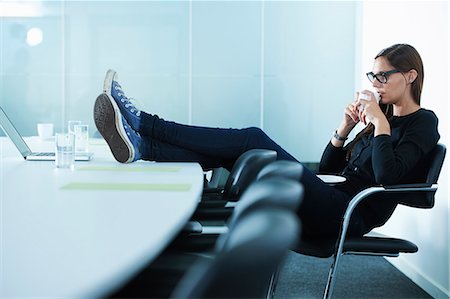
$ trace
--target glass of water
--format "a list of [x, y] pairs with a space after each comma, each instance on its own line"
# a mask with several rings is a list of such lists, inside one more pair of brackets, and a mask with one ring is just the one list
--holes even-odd
[[68, 133], [76, 134], [75, 133], [75, 126], [77, 125], [81, 125], [81, 121], [73, 120], [69, 120], [68, 123]]
[[78, 152], [88, 152], [89, 135], [88, 130], [89, 129], [88, 125], [83, 125], [79, 124], [81, 125], [76, 125], [74, 126], [75, 140], [75, 151]]
[[75, 147], [75, 135], [71, 133], [57, 133], [55, 137], [56, 155], [55, 164], [57, 168], [66, 168], [73, 169], [74, 165]]

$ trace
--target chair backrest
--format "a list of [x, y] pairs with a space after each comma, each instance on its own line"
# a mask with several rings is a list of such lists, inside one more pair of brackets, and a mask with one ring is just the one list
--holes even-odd
[[278, 160], [270, 163], [260, 170], [256, 179], [259, 180], [271, 177], [280, 177], [289, 178], [296, 181], [300, 181], [301, 176], [303, 172], [303, 167], [300, 163], [293, 161], [282, 160]]
[[295, 243], [300, 232], [300, 224], [297, 216], [290, 211], [277, 209], [261, 208], [243, 218], [239, 222], [228, 234], [229, 240], [226, 247], [212, 260], [203, 260], [188, 271], [181, 281], [172, 295], [172, 298], [262, 298], [266, 297], [271, 276], [284, 260], [289, 248]]
[[228, 221], [227, 226], [231, 228], [243, 217], [257, 209], [263, 207], [284, 209], [295, 212], [300, 205], [303, 195], [303, 186], [297, 181], [280, 177], [272, 177], [254, 182], [244, 191], [239, 201], [236, 205], [230, 218]]
[[224, 187], [223, 198], [226, 200], [238, 200], [241, 194], [256, 178], [260, 170], [269, 163], [276, 160], [277, 154], [275, 151], [262, 149], [253, 149], [244, 153], [237, 159], [232, 168]]
[[[446, 153], [446, 149], [445, 145], [439, 143], [425, 158], [426, 163], [429, 165], [428, 171], [426, 177], [426, 184], [429, 185], [437, 183], [443, 164], [445, 157]], [[400, 195], [398, 202], [404, 205], [420, 208], [433, 208], [435, 201], [435, 191], [431, 191], [427, 192], [411, 192], [404, 195]]]
[[438, 143], [435, 148], [430, 154], [430, 166], [427, 177], [426, 183], [432, 184], [437, 183], [443, 164], [445, 157], [446, 153], [446, 149], [445, 145]]

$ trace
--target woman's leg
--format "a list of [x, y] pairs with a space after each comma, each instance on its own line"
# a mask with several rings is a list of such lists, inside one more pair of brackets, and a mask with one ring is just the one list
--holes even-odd
[[160, 162], [198, 162], [204, 170], [220, 167], [231, 169], [234, 161], [219, 158], [212, 156], [207, 156], [170, 144], [159, 141], [146, 136], [141, 136], [142, 140], [140, 148], [141, 154], [141, 159], [146, 160]]
[[124, 92], [118, 81], [118, 77], [116, 72], [112, 70], [108, 70], [104, 82], [104, 91], [114, 106], [118, 108], [125, 119], [132, 129], [138, 132], [143, 136], [147, 136], [162, 141], [206, 156], [210, 156], [228, 160], [236, 160], [241, 154], [250, 149], [257, 148], [275, 150], [278, 154], [278, 159], [291, 160], [296, 161], [296, 159], [289, 154], [271, 139], [261, 130], [257, 128], [237, 129], [229, 129], [211, 128], [182, 125], [173, 122], [165, 121], [154, 115], [148, 114], [141, 111], [134, 106]]
[[[241, 130], [197, 127], [182, 125], [162, 120], [155, 116], [143, 113], [139, 117], [143, 129], [149, 134], [164, 140], [157, 140], [148, 136], [141, 136], [131, 129], [125, 118], [113, 107], [114, 99], [105, 95], [101, 95], [97, 98], [94, 108], [94, 117], [97, 128], [107, 142], [117, 160], [121, 162], [130, 162], [140, 158], [159, 161], [192, 161], [199, 162], [205, 168], [230, 165], [242, 153], [251, 148], [265, 148], [277, 151], [279, 159], [296, 160], [291, 156], [259, 129], [251, 128]], [[301, 181], [305, 189], [303, 202], [298, 212], [303, 223], [305, 235], [318, 236], [337, 236], [341, 225], [341, 221], [349, 201], [349, 195], [325, 184], [313, 173], [305, 168]], [[364, 225], [357, 211], [351, 222], [349, 234], [362, 235]]]
[[229, 168], [232, 162], [212, 156], [207, 156], [182, 148], [155, 140], [145, 136], [141, 136], [131, 128], [127, 121], [119, 111], [115, 109], [113, 103], [107, 95], [102, 94], [97, 97], [94, 106], [94, 119], [97, 128], [108, 144], [115, 159], [120, 162], [127, 163], [135, 161], [140, 159], [156, 161], [199, 162], [204, 169], [219, 167], [225, 167]]
[[[351, 199], [348, 194], [324, 183], [312, 172], [305, 168], [301, 180], [304, 187], [304, 197], [298, 212], [298, 214], [302, 222], [303, 230], [304, 237], [337, 237], [340, 231], [343, 217], [347, 208], [348, 204]], [[364, 224], [357, 209], [356, 209], [349, 225], [348, 235], [362, 236], [365, 232]]]
[[[177, 149], [173, 151], [169, 150], [165, 154], [169, 156], [175, 156], [184, 148], [189, 148], [196, 153], [213, 153], [209, 155], [198, 155], [205, 158], [215, 157], [212, 161], [220, 163], [227, 160], [231, 165], [238, 155], [251, 148], [265, 148], [278, 151], [278, 159], [297, 161], [274, 142], [261, 130], [257, 128], [251, 128], [239, 130], [235, 129], [208, 128], [202, 127], [188, 126], [162, 120], [155, 116], [142, 113], [143, 119], [149, 123], [141, 122], [142, 128], [146, 128], [147, 132], [154, 135], [158, 139], [170, 142], [170, 144], [154, 141], [156, 145], [153, 149], [156, 153], [159, 149], [167, 148], [171, 144], [176, 144], [183, 147], [172, 146]], [[309, 236], [322, 236], [337, 237], [341, 227], [343, 216], [351, 199], [348, 194], [326, 184], [305, 167], [301, 180], [305, 191], [303, 201], [298, 212], [304, 228], [304, 233]], [[351, 220], [348, 235], [362, 235], [365, 231], [364, 223], [356, 209]], [[224, 156], [225, 160], [217, 158]]]
[[243, 153], [248, 150], [257, 148], [262, 149], [267, 149], [276, 151], [280, 160], [285, 160], [298, 161], [276, 143], [259, 128], [253, 127], [242, 129], [230, 129], [194, 126], [184, 125], [169, 121], [164, 120], [155, 115], [142, 112], [140, 113], [141, 120], [140, 131], [141, 135], [147, 136], [168, 143], [205, 155], [218, 157], [222, 159], [235, 160]]

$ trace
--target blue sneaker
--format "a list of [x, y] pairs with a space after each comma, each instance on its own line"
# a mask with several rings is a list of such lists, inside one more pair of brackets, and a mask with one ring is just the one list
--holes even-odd
[[140, 159], [141, 157], [140, 151], [141, 139], [140, 135], [129, 126], [124, 117], [120, 114], [119, 110], [114, 108], [113, 104], [105, 93], [103, 93], [97, 97], [94, 107], [94, 118], [95, 124], [98, 130], [108, 144], [115, 159], [122, 163], [129, 163]]
[[139, 131], [140, 127], [140, 117], [141, 111], [134, 106], [131, 102], [129, 98], [125, 95], [118, 81], [118, 77], [117, 73], [113, 70], [108, 70], [105, 77], [103, 90], [108, 96], [111, 101], [115, 103], [126, 120], [135, 131]]

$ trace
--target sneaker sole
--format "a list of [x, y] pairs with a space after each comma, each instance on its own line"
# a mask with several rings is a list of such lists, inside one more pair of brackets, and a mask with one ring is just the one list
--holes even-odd
[[115, 159], [119, 162], [124, 163], [128, 163], [133, 161], [135, 155], [134, 148], [125, 131], [124, 132], [121, 114], [114, 107], [107, 95], [103, 93], [97, 97], [94, 106], [94, 118], [95, 124], [98, 130], [108, 144]]

